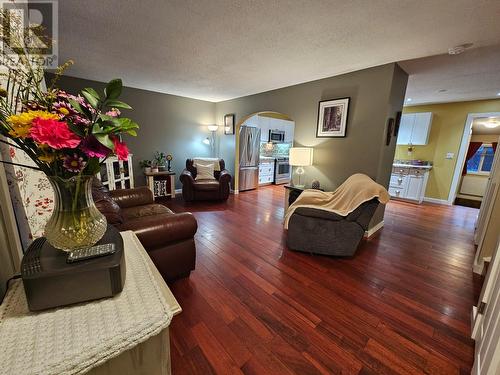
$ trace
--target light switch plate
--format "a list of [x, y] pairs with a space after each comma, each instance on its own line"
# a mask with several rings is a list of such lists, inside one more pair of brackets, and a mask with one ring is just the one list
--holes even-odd
[[449, 152], [447, 153], [445, 158], [448, 159], [452, 159], [454, 158], [454, 154], [455, 153]]

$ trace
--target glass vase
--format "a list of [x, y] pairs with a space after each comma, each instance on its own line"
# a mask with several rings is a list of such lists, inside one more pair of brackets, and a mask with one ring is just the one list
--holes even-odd
[[107, 228], [106, 218], [95, 206], [92, 196], [92, 182], [93, 176], [76, 176], [68, 179], [52, 176], [47, 176], [54, 190], [54, 210], [45, 227], [45, 237], [51, 245], [58, 249], [69, 252], [78, 249], [91, 247], [97, 243], [103, 236]]

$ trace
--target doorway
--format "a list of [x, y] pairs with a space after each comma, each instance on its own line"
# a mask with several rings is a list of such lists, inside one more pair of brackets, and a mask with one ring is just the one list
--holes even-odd
[[448, 199], [448, 204], [457, 204], [464, 203], [468, 206], [475, 206], [479, 208], [484, 198], [492, 166], [500, 135], [500, 112], [490, 112], [486, 113], [472, 113], [467, 116], [466, 122], [458, 155]]

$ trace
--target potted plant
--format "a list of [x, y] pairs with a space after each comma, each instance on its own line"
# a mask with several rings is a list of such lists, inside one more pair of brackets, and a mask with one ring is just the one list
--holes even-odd
[[[94, 176], [100, 171], [101, 165], [107, 157], [115, 155], [121, 160], [127, 160], [129, 151], [121, 136], [126, 133], [135, 137], [138, 124], [128, 118], [121, 117], [118, 108], [131, 109], [130, 105], [118, 100], [122, 90], [122, 81], [118, 79], [110, 80], [102, 94], [91, 88], [86, 88], [76, 95], [65, 92], [55, 87], [57, 80], [65, 69], [71, 65], [73, 61], [69, 61], [57, 70], [54, 78], [48, 88], [44, 90], [44, 72], [42, 66], [36, 64], [38, 60], [23, 55], [16, 61], [9, 61], [3, 74], [7, 86], [0, 88], [0, 135], [7, 139], [0, 141], [25, 152], [34, 161], [34, 166], [21, 165], [43, 172], [47, 177], [55, 192], [55, 208], [45, 227], [45, 236], [48, 242], [57, 249], [68, 251], [92, 246], [101, 239], [107, 228], [106, 219], [94, 204], [91, 193], [91, 186]], [[9, 161], [1, 161], [5, 163], [19, 165]]]
[[164, 171], [165, 169], [166, 158], [166, 154], [162, 152], [156, 151], [154, 155], [154, 161], [159, 171]]
[[159, 172], [159, 169], [157, 165], [153, 162], [151, 167], [151, 171], [152, 173], [156, 173]]
[[150, 160], [142, 160], [138, 162], [140, 163], [139, 164], [140, 168], [144, 169], [145, 174], [146, 173], [150, 173], [152, 169], [151, 167], [152, 165], [152, 161]]

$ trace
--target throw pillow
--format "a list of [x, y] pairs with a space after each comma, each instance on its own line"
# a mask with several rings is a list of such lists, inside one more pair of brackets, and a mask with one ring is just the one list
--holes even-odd
[[197, 163], [195, 166], [197, 170], [197, 174], [195, 180], [215, 180], [214, 175], [214, 165], [213, 163], [207, 164], [201, 164]]

